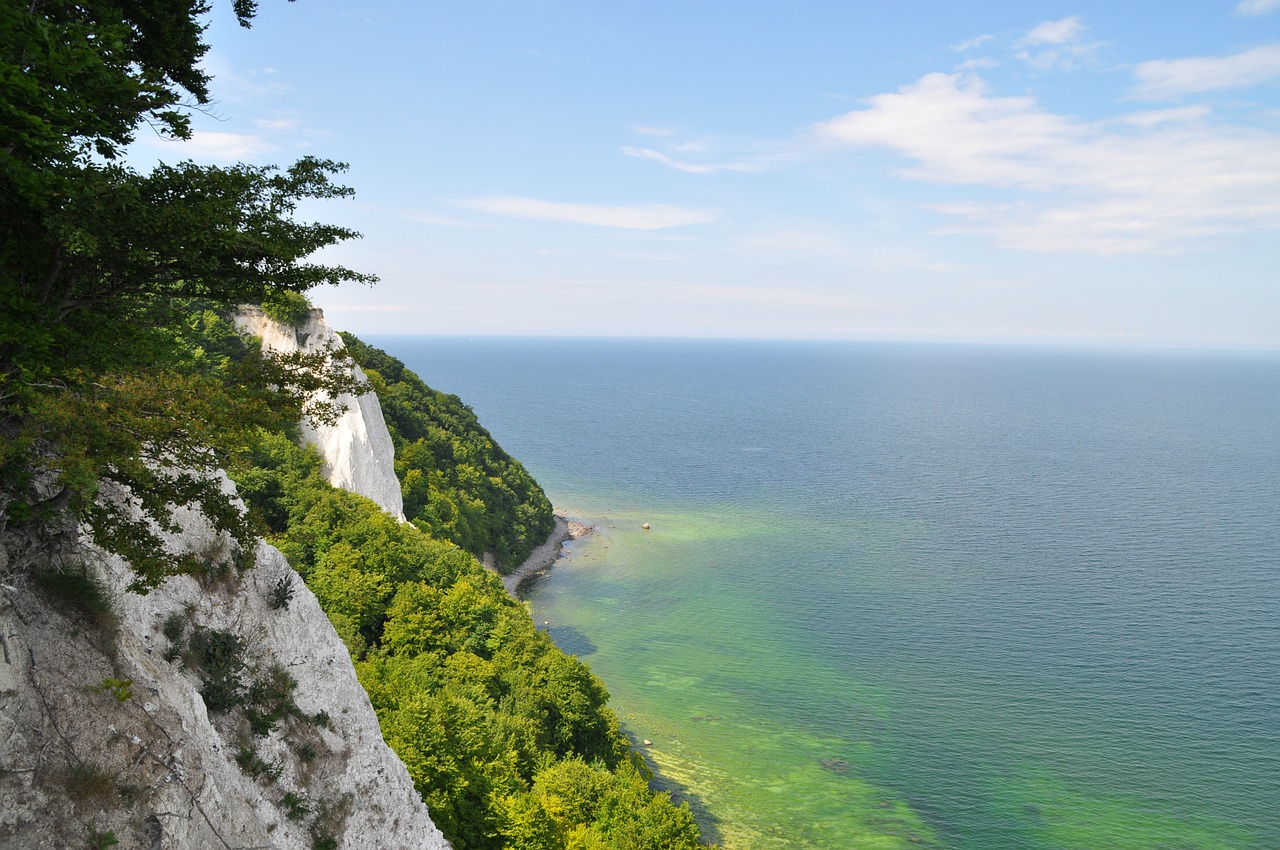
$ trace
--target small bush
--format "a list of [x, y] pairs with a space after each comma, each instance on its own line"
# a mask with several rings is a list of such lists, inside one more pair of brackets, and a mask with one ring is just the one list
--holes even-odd
[[266, 671], [266, 675], [252, 680], [243, 696], [243, 705], [246, 717], [255, 735], [268, 735], [278, 722], [287, 716], [297, 714], [298, 710], [293, 701], [292, 695], [297, 683], [280, 664], [274, 664]]
[[171, 642], [176, 643], [180, 641], [184, 635], [188, 621], [182, 612], [175, 611], [166, 618], [162, 626], [162, 632]]
[[115, 774], [92, 762], [76, 760], [67, 767], [62, 779], [69, 798], [77, 804], [86, 804], [99, 807], [104, 806], [116, 796], [117, 787]]
[[129, 679], [117, 679], [110, 677], [105, 677], [100, 684], [87, 687], [89, 691], [101, 693], [109, 693], [119, 702], [124, 702], [131, 698], [133, 681]]
[[289, 291], [273, 292], [271, 298], [263, 301], [262, 306], [265, 313], [273, 320], [283, 325], [296, 328], [306, 322], [309, 317], [312, 306], [305, 296], [300, 293]]
[[282, 765], [270, 763], [262, 759], [253, 747], [245, 746], [240, 748], [235, 757], [237, 763], [245, 774], [256, 780], [265, 780], [269, 782], [275, 781], [281, 774], [283, 769]]
[[113, 634], [118, 625], [118, 618], [114, 611], [114, 601], [107, 589], [95, 578], [82, 568], [64, 569], [51, 568], [37, 572], [35, 576], [36, 583], [50, 601], [71, 615], [80, 618], [103, 633]]
[[87, 824], [88, 831], [87, 846], [92, 850], [105, 850], [110, 847], [116, 846], [119, 843], [113, 831], [109, 830], [100, 832], [92, 821]]
[[312, 811], [313, 806], [306, 796], [298, 794], [294, 792], [287, 792], [284, 796], [282, 803], [286, 816], [291, 820], [301, 820]]
[[315, 803], [315, 815], [310, 828], [313, 841], [313, 850], [336, 850], [338, 843], [336, 835], [341, 833], [344, 824], [351, 811], [352, 799], [349, 793], [337, 799], [322, 798]]
[[162, 632], [170, 643], [163, 656], [166, 661], [173, 662], [181, 657], [185, 649], [184, 637], [188, 623], [187, 618], [181, 611], [174, 611], [167, 617], [162, 625]]
[[295, 593], [294, 583], [291, 574], [285, 572], [272, 586], [269, 597], [270, 607], [274, 610], [287, 609]]
[[245, 669], [243, 640], [233, 633], [196, 626], [191, 632], [185, 657], [190, 668], [196, 670], [202, 681], [201, 695], [210, 711], [225, 712], [241, 704], [244, 685], [241, 677]]

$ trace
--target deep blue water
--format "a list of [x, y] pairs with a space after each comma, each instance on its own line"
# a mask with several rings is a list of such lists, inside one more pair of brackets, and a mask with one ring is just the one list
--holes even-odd
[[630, 730], [657, 743], [649, 755], [684, 787], [725, 847], [940, 846], [958, 848], [1280, 848], [1280, 355], [1099, 352], [892, 344], [492, 339], [371, 337], [437, 388], [463, 396], [502, 445], [526, 464], [555, 501], [596, 522], [600, 530], [529, 594], [537, 617], [605, 679]]

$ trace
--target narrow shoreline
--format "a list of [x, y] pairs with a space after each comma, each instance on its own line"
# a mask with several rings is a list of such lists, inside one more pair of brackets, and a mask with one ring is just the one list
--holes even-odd
[[562, 547], [567, 542], [591, 534], [594, 528], [573, 517], [561, 508], [554, 509], [555, 526], [548, 539], [537, 547], [520, 566], [508, 574], [500, 576], [504, 586], [510, 596], [518, 599], [518, 588], [529, 578], [550, 568], [563, 556]]

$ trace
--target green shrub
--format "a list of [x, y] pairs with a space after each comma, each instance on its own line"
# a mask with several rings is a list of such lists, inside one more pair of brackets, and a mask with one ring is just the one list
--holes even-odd
[[300, 293], [289, 291], [274, 291], [270, 298], [263, 301], [262, 308], [269, 317], [280, 324], [290, 327], [298, 327], [308, 320], [312, 306], [306, 297]]
[[87, 845], [90, 850], [105, 850], [110, 847], [116, 846], [119, 842], [113, 831], [109, 830], [105, 831], [99, 831], [94, 823], [90, 821], [87, 826], [88, 832], [87, 841]]
[[62, 776], [62, 781], [70, 799], [78, 805], [104, 806], [116, 796], [117, 788], [117, 775], [104, 767], [91, 761], [74, 759], [66, 768]]
[[282, 805], [285, 810], [286, 817], [292, 820], [300, 820], [313, 811], [313, 805], [306, 796], [290, 791], [285, 794], [282, 801]]
[[36, 585], [50, 601], [72, 616], [83, 620], [86, 624], [103, 633], [113, 633], [118, 627], [118, 618], [114, 610], [114, 600], [103, 584], [80, 566], [66, 569], [50, 568], [35, 572]]
[[235, 757], [237, 763], [245, 774], [256, 780], [272, 782], [279, 778], [283, 770], [283, 766], [279, 764], [274, 764], [267, 762], [260, 757], [256, 749], [250, 746], [243, 746], [238, 751]]
[[133, 681], [129, 679], [118, 679], [106, 676], [98, 685], [89, 686], [88, 690], [100, 693], [108, 693], [115, 698], [117, 702], [124, 702], [131, 698]]

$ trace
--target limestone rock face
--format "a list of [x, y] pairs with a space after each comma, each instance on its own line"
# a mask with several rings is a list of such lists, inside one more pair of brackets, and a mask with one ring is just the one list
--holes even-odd
[[[376, 395], [369, 391], [359, 396], [343, 395], [338, 400], [347, 410], [338, 421], [331, 425], [302, 422], [303, 440], [319, 449], [324, 459], [324, 473], [331, 484], [369, 498], [394, 517], [404, 521], [402, 494], [394, 469], [394, 449]], [[298, 327], [288, 327], [272, 319], [260, 307], [242, 307], [235, 320], [239, 331], [260, 338], [265, 349], [283, 353], [337, 350], [344, 348], [342, 340], [327, 323], [321, 310], [313, 309], [307, 321]], [[357, 365], [354, 372], [362, 382], [364, 375]]]
[[[440, 850], [449, 846], [432, 822], [403, 764], [383, 742], [375, 714], [354, 672], [347, 650], [308, 589], [277, 550], [260, 541], [252, 569], [239, 570], [234, 544], [196, 512], [179, 512], [182, 531], [168, 540], [174, 553], [193, 553], [209, 566], [206, 575], [173, 577], [145, 596], [125, 591], [132, 575], [124, 563], [83, 543], [60, 554], [58, 561], [85, 569], [113, 600], [109, 614], [96, 619], [9, 565], [0, 545], [0, 762], [0, 850], [105, 846], [159, 850], [194, 848], [331, 848]], [[273, 698], [249, 695], [255, 686], [286, 695], [291, 705], [265, 734], [252, 728], [252, 707], [263, 713]], [[241, 686], [232, 706], [220, 705], [207, 671], [225, 661]]]

